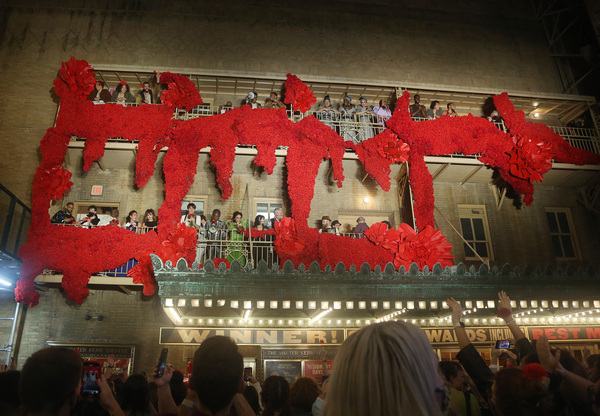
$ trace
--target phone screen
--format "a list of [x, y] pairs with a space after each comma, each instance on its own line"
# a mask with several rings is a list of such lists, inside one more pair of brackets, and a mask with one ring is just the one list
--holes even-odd
[[252, 369], [251, 367], [247, 367], [245, 368], [244, 369], [244, 380], [246, 381], [250, 381], [250, 379], [252, 376]]
[[496, 343], [496, 349], [509, 349], [510, 347], [510, 340], [498, 340]]
[[99, 395], [100, 391], [97, 381], [100, 376], [100, 364], [96, 362], [84, 362], [83, 368], [82, 385], [82, 395], [90, 397], [95, 397]]
[[159, 378], [163, 376], [167, 358], [168, 352], [168, 348], [163, 348], [160, 355], [158, 365], [157, 372], [155, 378]]

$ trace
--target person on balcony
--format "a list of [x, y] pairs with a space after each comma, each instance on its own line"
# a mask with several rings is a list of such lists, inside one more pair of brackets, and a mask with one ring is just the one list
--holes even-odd
[[328, 216], [323, 216], [321, 220], [321, 228], [319, 231], [320, 235], [322, 233], [335, 233], [334, 229], [331, 226], [331, 218]]
[[368, 100], [364, 97], [360, 97], [359, 104], [355, 111], [357, 118], [358, 123], [359, 121], [358, 136], [355, 143], [361, 142], [370, 138], [374, 136], [373, 129], [371, 124], [372, 122], [371, 116], [375, 115], [371, 107], [368, 106]]
[[208, 246], [209, 252], [208, 254], [210, 259], [216, 258], [220, 257], [221, 253], [221, 241], [225, 239], [226, 228], [226, 224], [220, 220], [221, 211], [218, 209], [214, 209], [212, 213], [211, 220], [206, 222], [205, 227], [205, 236], [208, 241], [209, 239]]
[[118, 208], [112, 208], [111, 213], [111, 219], [109, 223], [109, 225], [114, 225], [119, 226], [119, 217], [120, 213]]
[[234, 242], [228, 244], [228, 252], [227, 259], [230, 263], [236, 260], [239, 262], [242, 267], [246, 265], [246, 258], [244, 254], [244, 248], [245, 244], [243, 242], [244, 238], [243, 229], [248, 229], [248, 221], [242, 222], [243, 214], [236, 210], [233, 215], [232, 220], [228, 221], [227, 228], [229, 234], [227, 239]]
[[331, 106], [330, 96], [326, 95], [323, 100], [323, 106], [319, 107], [316, 112], [317, 114], [317, 118], [323, 122], [326, 125], [330, 127], [335, 130], [335, 126], [333, 122], [336, 118], [336, 114], [340, 114], [338, 110]]
[[265, 108], [274, 109], [286, 108], [285, 104], [282, 102], [278, 100], [278, 94], [275, 92], [271, 92], [270, 97], [267, 101], [265, 105]]
[[377, 121], [383, 125], [383, 129], [381, 130], [385, 129], [385, 123], [390, 117], [391, 119], [391, 111], [388, 105], [387, 100], [383, 99], [382, 98], [379, 102], [379, 106], [375, 106], [373, 109], [374, 112], [377, 116]]
[[125, 81], [121, 81], [121, 82], [117, 87], [114, 92], [112, 96], [112, 101], [118, 104], [125, 105], [128, 103], [134, 103], [134, 99], [130, 91], [130, 87]]
[[51, 221], [52, 224], [70, 225], [74, 225], [76, 219], [72, 215], [73, 210], [74, 206], [73, 202], [68, 202], [66, 205], [64, 210], [56, 212], [52, 218]]
[[439, 101], [435, 100], [431, 102], [430, 107], [427, 111], [427, 115], [428, 119], [436, 119], [442, 116], [443, 115], [443, 111], [440, 107], [440, 105]]
[[341, 120], [340, 129], [341, 135], [345, 141], [351, 141], [357, 144], [358, 133], [356, 124], [354, 122], [354, 114], [356, 110], [355, 106], [351, 104], [352, 99], [350, 95], [345, 95], [344, 99], [343, 104], [340, 108], [340, 116]]
[[138, 215], [137, 211], [133, 210], [129, 212], [128, 216], [127, 216], [124, 224], [123, 227], [130, 231], [137, 232], [138, 228], [139, 228]]
[[[267, 247], [264, 242], [271, 236], [266, 235], [265, 237], [258, 237], [251, 235], [252, 239], [257, 245], [254, 246], [252, 250], [254, 265], [256, 266], [260, 260], [265, 259], [263, 260], [267, 261]], [[266, 218], [262, 215], [257, 215], [254, 222], [253, 227], [254, 228], [262, 231], [267, 229], [266, 224]]]
[[93, 101], [97, 104], [107, 103], [111, 101], [111, 96], [108, 90], [104, 88], [104, 83], [101, 81], [97, 81], [95, 85], [95, 89], [88, 95], [88, 100]]
[[331, 224], [331, 233], [340, 236], [341, 234], [340, 230], [341, 224], [338, 220], [334, 220]]
[[358, 217], [357, 222], [357, 224], [354, 230], [355, 238], [364, 238], [364, 233], [369, 227], [366, 223], [366, 222], [365, 218], [361, 216], [362, 217]]
[[273, 213], [274, 217], [270, 219], [270, 227], [268, 227], [272, 229], [275, 228], [275, 223], [277, 222], [281, 222], [281, 221], [283, 217], [283, 212], [282, 208], [276, 207], [278, 208], [274, 208]]
[[427, 119], [427, 110], [425, 106], [420, 104], [420, 95], [416, 94], [414, 97], [414, 105], [413, 103], [410, 107], [411, 118]]
[[145, 213], [143, 218], [142, 227], [146, 229], [146, 232], [150, 230], [155, 230], [153, 231], [157, 232], [158, 221], [158, 217], [153, 209], [146, 209]]
[[247, 105], [251, 106], [252, 109], [262, 108], [261, 104], [257, 102], [258, 98], [258, 94], [256, 92], [250, 91], [244, 100], [243, 105]]
[[451, 117], [458, 117], [458, 114], [455, 109], [456, 109], [456, 107], [455, 103], [452, 102], [447, 104], [447, 111], [446, 109], [443, 113], [443, 115], [447, 115]]
[[139, 91], [135, 98], [136, 104], [155, 104], [154, 98], [153, 96], [153, 92], [150, 88], [150, 84], [149, 82], [145, 82], [144, 81], [142, 90]]
[[83, 226], [87, 226], [89, 228], [93, 228], [99, 225], [100, 219], [97, 214], [96, 212], [97, 208], [94, 204], [88, 207], [88, 212], [87, 216], [82, 219], [79, 223], [79, 224]]
[[180, 223], [183, 223], [190, 227], [195, 228], [198, 230], [201, 228], [201, 217], [195, 214], [196, 206], [194, 203], [188, 203], [187, 208], [188, 213], [181, 216]]
[[233, 105], [231, 101], [227, 101], [224, 105], [219, 106], [218, 112], [220, 113], [218, 114], [223, 114], [228, 111], [233, 109]]

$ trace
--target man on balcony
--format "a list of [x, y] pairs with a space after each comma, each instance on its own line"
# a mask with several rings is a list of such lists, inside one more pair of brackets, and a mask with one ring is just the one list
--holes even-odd
[[283, 217], [283, 213], [282, 208], [280, 208], [278, 207], [273, 210], [274, 217], [270, 219], [270, 227], [268, 228], [275, 228], [275, 223], [277, 222], [281, 222], [281, 221]]
[[68, 202], [66, 205], [64, 210], [56, 212], [52, 218], [51, 221], [52, 224], [71, 225], [75, 223], [75, 219], [72, 215], [73, 210], [74, 206], [73, 202]]
[[427, 117], [427, 110], [425, 106], [420, 104], [420, 97], [417, 93], [414, 97], [414, 104], [410, 106], [410, 111], [412, 119], [413, 118], [421, 118], [426, 119]]
[[226, 226], [224, 222], [220, 220], [221, 211], [218, 209], [213, 209], [211, 220], [205, 223], [205, 237], [208, 241], [208, 258], [212, 259], [220, 257], [221, 253], [221, 246], [226, 237]]
[[150, 83], [148, 82], [144, 82], [143, 87], [136, 96], [136, 104], [155, 104], [153, 95], [153, 91], [150, 88]]

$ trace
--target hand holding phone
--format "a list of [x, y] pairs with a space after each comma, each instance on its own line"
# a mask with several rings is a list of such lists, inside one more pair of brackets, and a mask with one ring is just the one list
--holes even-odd
[[97, 383], [97, 381], [100, 377], [100, 363], [88, 361], [83, 363], [83, 370], [81, 388], [81, 392], [83, 396], [91, 397], [95, 397], [99, 396], [100, 392], [100, 388]]
[[168, 352], [168, 348], [163, 348], [160, 355], [158, 362], [155, 378], [161, 378], [164, 374]]
[[510, 347], [511, 341], [509, 340], [497, 340], [496, 343], [495, 348], [498, 349], [509, 349]]

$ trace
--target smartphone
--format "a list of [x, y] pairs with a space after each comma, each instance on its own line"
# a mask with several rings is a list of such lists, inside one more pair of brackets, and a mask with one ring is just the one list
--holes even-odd
[[159, 378], [163, 376], [167, 358], [168, 352], [168, 348], [163, 348], [160, 355], [158, 362], [157, 372], [156, 373], [155, 378]]
[[497, 340], [496, 343], [495, 348], [498, 349], [509, 349], [510, 347], [511, 341], [509, 340]]
[[97, 381], [100, 376], [100, 364], [96, 362], [87, 361], [83, 363], [82, 387], [81, 391], [83, 396], [92, 397], [97, 397], [100, 393], [100, 389], [97, 383]]
[[248, 367], [244, 368], [244, 381], [250, 381], [250, 379], [252, 376], [252, 369], [251, 367]]

